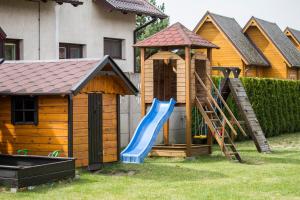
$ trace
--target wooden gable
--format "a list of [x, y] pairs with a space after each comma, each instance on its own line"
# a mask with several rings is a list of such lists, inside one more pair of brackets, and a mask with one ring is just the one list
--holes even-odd
[[274, 44], [266, 35], [260, 28], [254, 20], [253, 20], [248, 23], [248, 25], [244, 28], [244, 32], [247, 36], [264, 55], [270, 63], [271, 67], [263, 70], [263, 75], [264, 77], [277, 78], [286, 79], [288, 74], [287, 63], [284, 57], [283, 56]]
[[217, 49], [213, 49], [212, 52], [212, 60], [211, 62], [212, 66], [234, 66], [238, 67], [242, 70], [241, 74], [243, 74], [243, 66], [244, 64], [242, 56], [240, 55], [238, 51], [227, 37], [212, 19], [211, 17], [207, 16], [206, 17], [201, 24], [200, 22], [200, 24], [196, 33], [205, 39], [215, 44], [221, 48]]
[[292, 33], [287, 29], [284, 31], [285, 34], [296, 47], [300, 52], [300, 41], [298, 41]]

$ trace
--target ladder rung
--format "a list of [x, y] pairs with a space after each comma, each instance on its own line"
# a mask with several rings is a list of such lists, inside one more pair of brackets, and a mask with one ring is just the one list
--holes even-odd
[[214, 113], [214, 111], [204, 111], [207, 113]]

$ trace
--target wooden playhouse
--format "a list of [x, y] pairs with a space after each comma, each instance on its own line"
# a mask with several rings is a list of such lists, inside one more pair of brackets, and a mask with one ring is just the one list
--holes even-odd
[[[226, 117], [216, 101], [211, 94], [212, 89], [215, 87], [210, 77], [211, 73], [210, 58], [211, 60], [211, 52], [213, 48], [218, 48], [217, 46], [203, 39], [179, 23], [176, 23], [147, 39], [136, 44], [135, 47], [141, 48], [141, 112], [143, 117], [146, 113], [146, 109], [152, 102], [154, 98], [164, 101], [168, 101], [171, 97], [177, 101], [176, 107], [185, 107], [186, 126], [185, 135], [185, 144], [171, 144], [169, 138], [169, 121], [164, 125], [163, 132], [164, 144], [155, 146], [152, 150], [151, 156], [178, 156], [187, 157], [212, 153], [212, 141], [214, 137], [218, 143], [226, 156], [231, 159], [234, 156], [240, 160], [240, 157], [225, 128], [227, 125], [236, 135], [236, 131]], [[201, 118], [207, 126], [209, 132], [204, 135], [201, 130], [196, 130], [199, 125], [193, 116], [195, 112], [199, 114]], [[201, 53], [196, 49], [206, 49], [206, 54]], [[196, 142], [197, 138], [203, 140], [201, 143]], [[229, 111], [237, 124], [239, 123]]]
[[104, 164], [119, 161], [120, 140], [119, 95], [135, 95], [139, 92], [113, 60], [107, 55], [101, 60], [76, 60], [23, 62], [5, 62], [0, 65], [0, 152], [6, 154], [16, 154], [18, 150], [27, 149], [29, 155], [46, 155], [54, 151], [60, 151], [60, 156], [76, 157], [76, 167], [87, 166], [91, 169], [95, 169]]

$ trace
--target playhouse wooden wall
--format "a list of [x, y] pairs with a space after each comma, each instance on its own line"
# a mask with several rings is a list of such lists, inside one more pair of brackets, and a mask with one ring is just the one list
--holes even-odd
[[[174, 53], [162, 51], [155, 54], [145, 61], [145, 102], [149, 104], [153, 102], [154, 94], [153, 88], [154, 89], [156, 84], [154, 74], [154, 60], [176, 60], [177, 64], [176, 69], [176, 83], [177, 91], [176, 99], [177, 103], [185, 103], [186, 99], [185, 67], [185, 61], [178, 55]], [[202, 71], [204, 73], [199, 73], [200, 77], [210, 89], [210, 83], [208, 79], [206, 74], [211, 74], [211, 66], [205, 54], [201, 53], [202, 52], [198, 52], [191, 58], [191, 78], [190, 82], [191, 86], [191, 99], [195, 99], [196, 94], [200, 99], [205, 99], [207, 96], [206, 92], [202, 86], [196, 81], [194, 73], [195, 72], [196, 60], [200, 60], [204, 61], [205, 65], [199, 67], [203, 68]], [[166, 90], [170, 89], [174, 85], [169, 85], [164, 89]]]
[[154, 85], [154, 77], [153, 64], [154, 60], [168, 60], [172, 59], [177, 61], [176, 73], [177, 75], [177, 94], [176, 99], [177, 103], [185, 103], [185, 62], [181, 57], [174, 53], [165, 51], [162, 51], [155, 54], [149, 58], [145, 61], [145, 71], [144, 69], [145, 75], [144, 73], [145, 81], [145, 103], [149, 103], [148, 104], [152, 103], [154, 96], [154, 89], [153, 91]]
[[30, 155], [43, 155], [47, 156], [50, 152], [57, 150], [62, 151], [62, 156], [68, 156], [68, 101], [67, 97], [57, 96], [42, 96], [38, 97], [38, 125], [13, 125], [11, 122], [11, 97], [0, 97], [0, 149], [1, 153], [10, 154], [15, 154], [20, 149], [28, 149]]
[[[74, 97], [73, 108], [73, 156], [77, 158], [76, 162], [76, 166], [87, 166], [89, 162], [88, 141], [88, 94], [84, 93], [85, 94], [80, 94]], [[102, 125], [103, 155], [103, 162], [106, 163], [114, 162], [118, 161], [118, 151], [117, 136], [118, 138], [117, 121], [118, 118], [117, 113], [117, 95], [113, 94], [103, 94], [102, 97], [103, 103], [102, 101], [103, 108], [102, 117], [103, 121]]]
[[87, 166], [89, 162], [88, 141], [88, 94], [97, 91], [102, 91], [102, 130], [103, 152], [103, 163], [109, 163], [118, 161], [118, 117], [117, 102], [118, 98], [117, 95], [124, 94], [126, 90], [118, 77], [114, 76], [97, 76], [92, 80], [82, 89], [78, 95], [74, 96], [73, 105], [73, 155], [77, 158], [76, 162], [76, 166]]
[[[192, 72], [191, 81], [191, 90], [192, 94], [191, 97], [193, 100], [197, 96], [200, 101], [206, 101], [206, 99], [208, 95], [205, 89], [204, 89], [196, 78], [194, 74], [195, 70], [202, 80], [208, 89], [211, 89], [212, 86], [211, 83], [208, 78], [207, 75], [211, 76], [212, 73], [210, 61], [208, 59], [205, 54], [198, 52], [192, 57], [191, 64], [191, 74]], [[204, 64], [202, 65], [197, 65], [198, 62], [196, 61], [199, 61]]]
[[[59, 156], [68, 156], [68, 96], [38, 96], [38, 125], [13, 125], [11, 122], [11, 97], [6, 97], [0, 97], [0, 149], [1, 153], [12, 154], [16, 154], [18, 149], [28, 149], [30, 155], [42, 155], [46, 156], [51, 152], [58, 150], [62, 152]], [[109, 163], [118, 161], [118, 110], [118, 95], [128, 93], [121, 79], [112, 75], [110, 76], [98, 76], [93, 79], [83, 88], [79, 94], [73, 97], [73, 157], [77, 158], [76, 163], [76, 167], [87, 166], [89, 161], [88, 146], [88, 93], [102, 93], [102, 119], [103, 163]]]
[[287, 66], [283, 57], [279, 51], [272, 42], [269, 41], [257, 27], [258, 26], [250, 26], [246, 31], [245, 33], [249, 38], [260, 50], [271, 64], [271, 67], [267, 68], [264, 69], [263, 74], [264, 77], [274, 78], [287, 79], [285, 78], [293, 79], [297, 78], [297, 70], [290, 68]]

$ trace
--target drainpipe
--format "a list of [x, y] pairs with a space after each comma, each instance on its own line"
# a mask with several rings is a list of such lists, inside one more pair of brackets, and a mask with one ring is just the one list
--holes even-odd
[[[148, 22], [139, 27], [136, 28], [133, 33], [134, 37], [133, 39], [135, 40], [133, 40], [134, 42], [135, 45], [137, 41], [137, 34], [140, 30], [145, 28], [151, 24], [156, 22], [159, 19], [156, 17], [153, 18]], [[134, 72], [137, 73], [136, 66], [137, 62], [136, 61], [136, 51], [137, 51], [135, 47], [134, 50]]]

